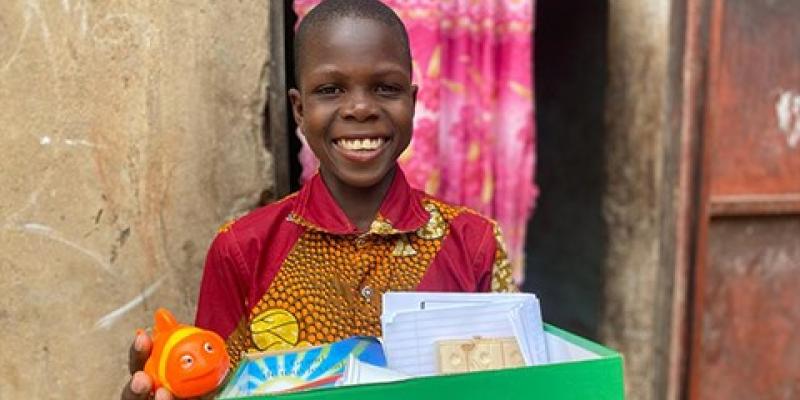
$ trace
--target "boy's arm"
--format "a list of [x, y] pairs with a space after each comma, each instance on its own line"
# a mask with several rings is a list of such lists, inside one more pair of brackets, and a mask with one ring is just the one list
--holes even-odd
[[492, 222], [490, 228], [485, 232], [485, 237], [479, 250], [477, 258], [478, 266], [481, 276], [479, 280], [479, 290], [483, 292], [514, 292], [518, 291], [512, 280], [512, 267], [508, 257], [503, 236], [497, 224]]
[[211, 245], [207, 255], [199, 293], [195, 323], [196, 326], [214, 331], [224, 338], [228, 338], [247, 311], [246, 304], [248, 292], [247, 268], [234, 233], [231, 229], [222, 229]]

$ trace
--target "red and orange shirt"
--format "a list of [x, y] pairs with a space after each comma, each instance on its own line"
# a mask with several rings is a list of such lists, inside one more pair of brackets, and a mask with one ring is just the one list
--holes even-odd
[[356, 335], [380, 336], [381, 295], [388, 291], [413, 291], [476, 292], [513, 290], [510, 267], [498, 228], [494, 222], [466, 208], [446, 204], [410, 187], [399, 168], [370, 230], [361, 232], [352, 224], [333, 198], [321, 177], [317, 175], [298, 192], [223, 226], [212, 244], [208, 254], [200, 290], [196, 320], [197, 326], [215, 331], [227, 339], [229, 351], [235, 362], [244, 352], [276, 350], [332, 342]]

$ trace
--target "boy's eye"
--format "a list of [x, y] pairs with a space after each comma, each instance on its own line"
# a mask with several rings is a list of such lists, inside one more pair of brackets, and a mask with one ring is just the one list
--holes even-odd
[[376, 87], [376, 91], [378, 94], [385, 95], [394, 95], [400, 93], [402, 89], [399, 86], [387, 84], [381, 84]]
[[341, 88], [334, 86], [327, 85], [318, 88], [314, 91], [315, 93], [323, 95], [333, 95], [340, 94], [343, 92]]

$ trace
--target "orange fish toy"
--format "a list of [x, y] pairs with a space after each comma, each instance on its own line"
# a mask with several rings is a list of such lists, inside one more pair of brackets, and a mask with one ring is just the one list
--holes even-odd
[[154, 314], [153, 344], [152, 351], [143, 370], [154, 380], [153, 391], [163, 386], [178, 397], [187, 398], [204, 395], [216, 389], [224, 379], [230, 367], [230, 359], [226, 351], [223, 339], [214, 332], [178, 323], [172, 313], [160, 307]]

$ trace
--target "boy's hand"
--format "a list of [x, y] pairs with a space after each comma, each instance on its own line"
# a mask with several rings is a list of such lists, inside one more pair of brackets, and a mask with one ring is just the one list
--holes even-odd
[[[144, 366], [150, 354], [152, 346], [152, 339], [145, 333], [139, 330], [130, 348], [129, 355], [129, 369], [132, 375], [131, 379], [122, 391], [121, 400], [177, 400], [169, 391], [164, 388], [159, 388], [156, 392], [154, 397], [150, 394], [153, 383], [151, 378], [143, 371]], [[212, 399], [215, 392], [198, 399]]]
[[150, 398], [150, 392], [153, 384], [152, 379], [143, 372], [144, 365], [149, 356], [152, 346], [152, 341], [148, 335], [142, 331], [138, 331], [129, 351], [129, 369], [132, 375], [131, 379], [122, 391], [121, 400], [146, 400]]

